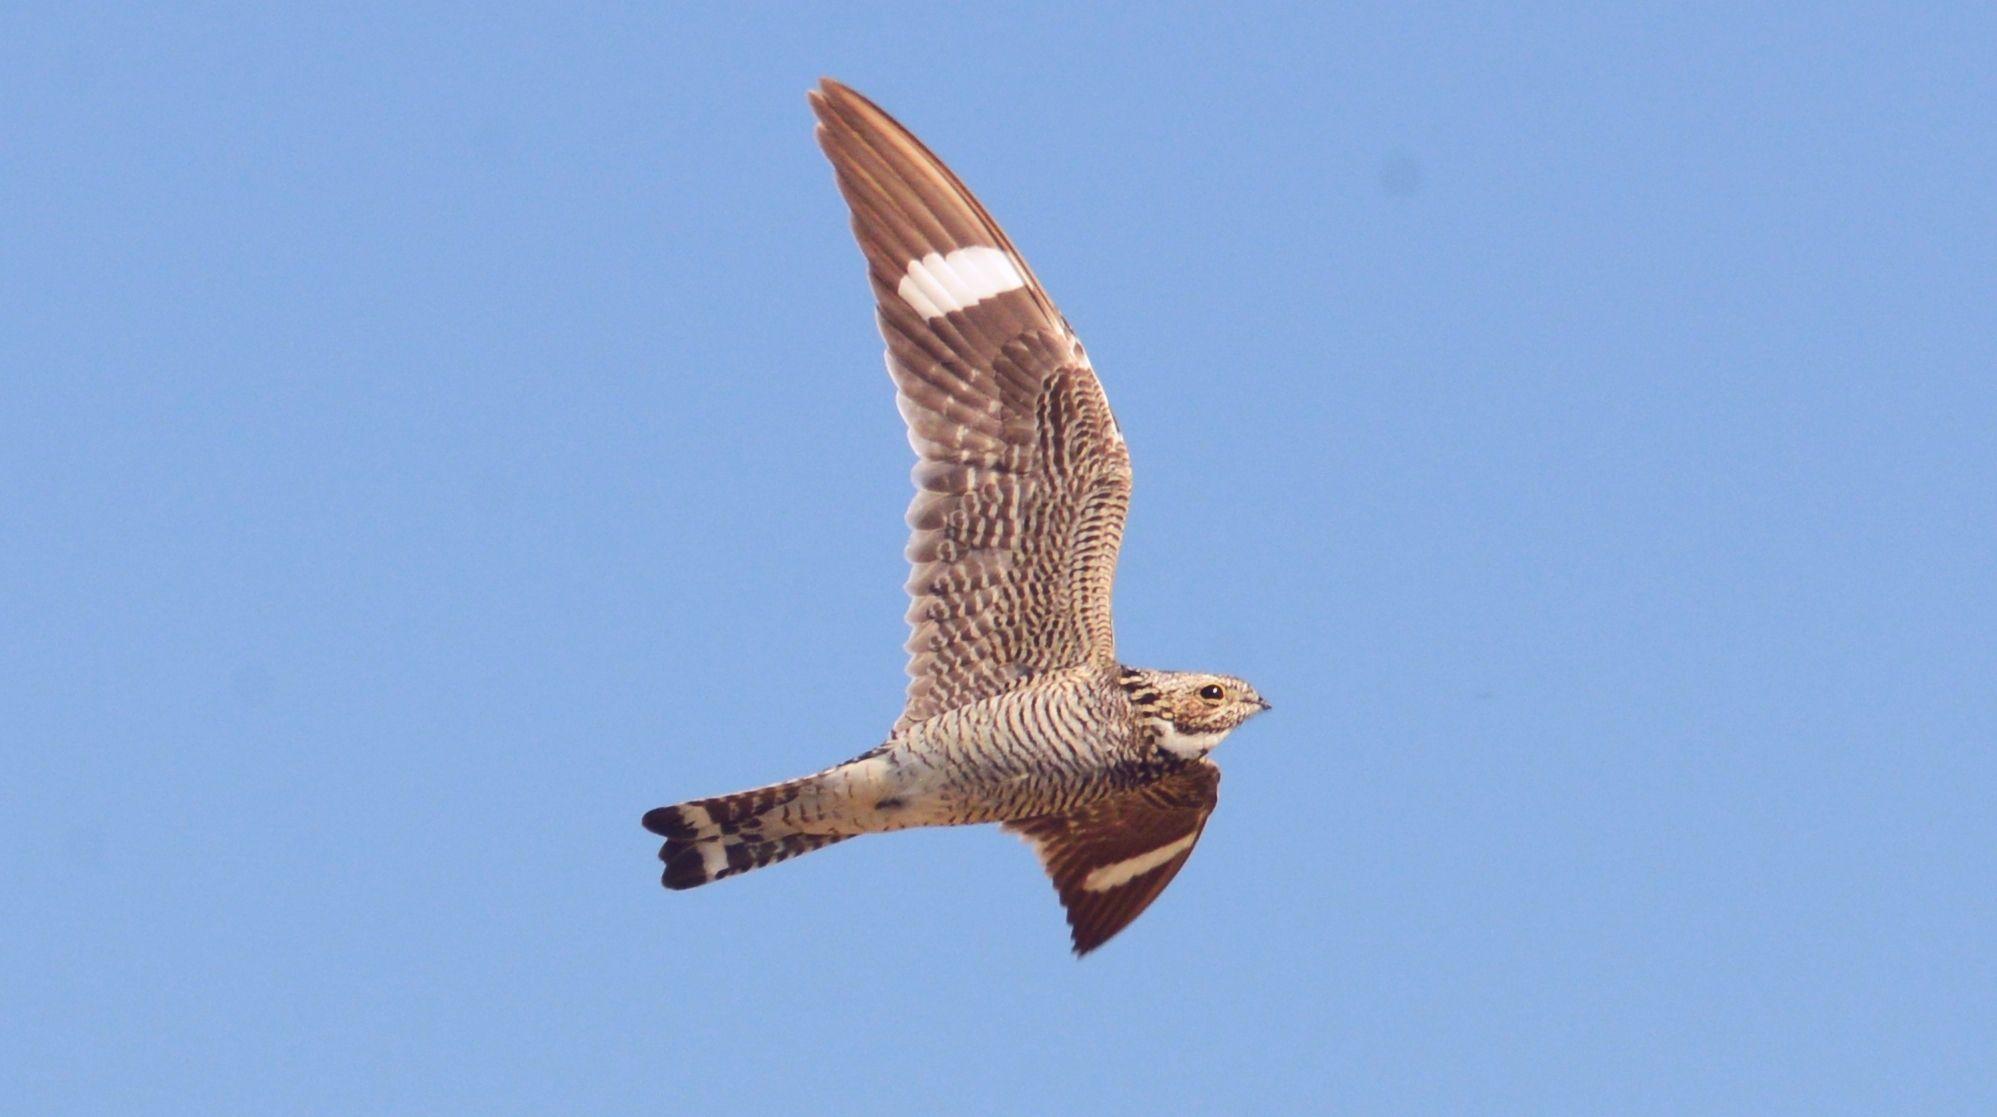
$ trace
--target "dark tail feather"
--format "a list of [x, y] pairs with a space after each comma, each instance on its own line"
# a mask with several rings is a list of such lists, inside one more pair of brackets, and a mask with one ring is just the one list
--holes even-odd
[[666, 839], [659, 856], [665, 864], [662, 880], [666, 888], [681, 890], [739, 874], [830, 845], [852, 835], [799, 833], [770, 813], [794, 801], [812, 777], [760, 789], [654, 809], [643, 817], [644, 828]]

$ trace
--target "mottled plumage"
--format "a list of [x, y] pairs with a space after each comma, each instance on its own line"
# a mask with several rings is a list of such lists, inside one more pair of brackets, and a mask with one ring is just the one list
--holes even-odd
[[1205, 755], [1224, 735], [1267, 705], [1245, 681], [1225, 676], [1130, 669], [1117, 663], [1109, 603], [1132, 481], [1125, 442], [1082, 346], [1008, 238], [961, 182], [909, 132], [861, 95], [829, 79], [810, 95], [821, 145], [832, 163], [868, 267], [897, 401], [918, 459], [910, 521], [909, 692], [888, 740], [860, 757], [799, 780], [653, 810], [643, 823], [664, 838], [665, 884], [672, 889], [708, 883], [861, 834], [921, 826], [1000, 822], [1035, 846], [1068, 912], [1077, 954], [1098, 947], [1148, 907], [1185, 862], [1215, 803], [1219, 773]]

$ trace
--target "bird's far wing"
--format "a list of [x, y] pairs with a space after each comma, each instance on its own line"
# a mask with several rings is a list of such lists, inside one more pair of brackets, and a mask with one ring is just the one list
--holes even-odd
[[910, 683], [902, 725], [1002, 692], [1034, 674], [1088, 662], [1115, 662], [1109, 600], [1130, 492], [1129, 459], [1113, 416], [1083, 349], [1006, 236], [959, 180], [907, 130], [859, 94], [829, 79], [811, 93], [819, 142], [832, 163], [868, 266], [896, 395], [919, 461], [913, 473], [918, 492], [909, 509]]
[[1189, 857], [1217, 800], [1219, 768], [1201, 759], [1153, 783], [1114, 795], [1074, 812], [1005, 823], [1003, 828], [1023, 835], [1034, 848], [1054, 884], [1067, 913], [1077, 956], [1098, 948], [1139, 916], [1163, 891]]

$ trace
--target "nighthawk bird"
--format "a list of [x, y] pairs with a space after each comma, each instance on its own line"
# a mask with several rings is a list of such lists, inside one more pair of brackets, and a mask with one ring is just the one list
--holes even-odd
[[1126, 445], [1083, 347], [1004, 233], [952, 172], [898, 122], [853, 90], [828, 79], [810, 94], [820, 145], [831, 160], [872, 280], [887, 365], [918, 461], [910, 510], [910, 682], [905, 709], [884, 743], [854, 759], [801, 779], [652, 810], [642, 824], [663, 838], [664, 885], [682, 890], [758, 868], [859, 835], [913, 827], [998, 822], [1033, 845], [1066, 908], [1076, 954], [1092, 951], [1129, 924], [1161, 893], [1187, 859], [1217, 801], [1219, 770], [1206, 756], [1230, 731], [1269, 706], [1251, 685], [1233, 676], [1130, 668], [1117, 662], [1111, 623], [1111, 591], [1132, 483]]

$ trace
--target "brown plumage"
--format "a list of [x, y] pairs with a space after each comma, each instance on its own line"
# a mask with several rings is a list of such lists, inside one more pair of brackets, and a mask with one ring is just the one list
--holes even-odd
[[1083, 347], [1009, 239], [962, 183], [913, 135], [857, 92], [827, 79], [809, 97], [868, 269], [897, 400], [918, 459], [910, 521], [909, 689], [906, 706], [885, 743], [851, 761], [799, 780], [650, 811], [644, 825], [664, 838], [665, 884], [680, 889], [748, 871], [855, 835], [920, 826], [1000, 821], [1035, 845], [1068, 913], [1078, 954], [1101, 945], [1153, 902], [1187, 859], [1215, 803], [1219, 773], [1205, 755], [1229, 731], [1268, 706], [1246, 682], [1227, 676], [1129, 669], [1117, 664], [1110, 598], [1131, 488], [1130, 455]]

